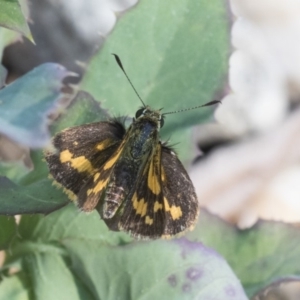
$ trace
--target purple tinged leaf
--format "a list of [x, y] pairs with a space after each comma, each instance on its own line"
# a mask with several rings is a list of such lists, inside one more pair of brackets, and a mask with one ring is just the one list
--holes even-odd
[[[64, 240], [63, 243], [70, 254], [72, 265], [76, 266], [74, 270], [78, 277], [82, 279], [89, 286], [95, 288], [95, 295], [104, 299], [114, 299], [117, 295], [118, 287], [122, 286], [122, 290], [130, 292], [132, 299], [160, 299], [163, 294], [165, 299], [189, 299], [242, 300], [247, 299], [240, 283], [224, 259], [213, 250], [197, 242], [190, 242], [185, 238], [168, 241], [160, 240], [153, 242], [138, 242], [116, 247], [105, 247], [98, 242], [87, 241]], [[84, 273], [89, 274], [86, 278], [80, 274]], [[116, 292], [111, 294], [112, 290]]]
[[63, 66], [53, 63], [47, 63], [41, 65], [1, 90], [0, 91], [0, 132], [17, 142], [32, 148], [38, 148], [46, 146], [50, 140], [50, 135], [48, 129], [48, 116], [51, 111], [58, 107], [58, 101], [63, 95], [61, 91], [63, 79], [70, 74]]

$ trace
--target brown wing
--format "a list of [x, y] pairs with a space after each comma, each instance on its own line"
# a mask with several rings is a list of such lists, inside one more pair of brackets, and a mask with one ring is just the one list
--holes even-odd
[[51, 174], [57, 183], [63, 186], [68, 195], [74, 198], [71, 200], [76, 200], [77, 196], [84, 185], [93, 176], [118, 148], [125, 133], [125, 128], [121, 123], [114, 121], [109, 122], [100, 122], [82, 125], [67, 129], [57, 134], [53, 139], [53, 144], [56, 150], [49, 152], [45, 152], [45, 157]]
[[161, 237], [163, 233], [165, 225], [165, 218], [163, 210], [159, 208], [163, 206], [163, 199], [161, 181], [161, 144], [157, 144], [155, 153], [150, 155], [145, 166], [141, 168], [137, 177], [138, 179], [133, 187], [124, 200], [114, 217], [110, 219], [103, 219], [111, 230], [123, 230], [128, 232], [133, 236], [137, 238], [144, 238], [153, 239]]
[[104, 220], [110, 229], [115, 230], [123, 230], [128, 232], [136, 238], [153, 239], [172, 236], [191, 228], [196, 222], [199, 212], [199, 204], [191, 181], [186, 171], [174, 152], [170, 149], [158, 143], [155, 153], [149, 158], [149, 162], [142, 173], [134, 188], [129, 195], [124, 201], [114, 218], [108, 220]]
[[192, 183], [184, 167], [176, 155], [170, 148], [163, 146], [162, 151], [162, 165], [161, 169], [162, 173], [163, 199], [166, 222], [164, 230], [164, 234], [166, 237], [174, 235], [184, 231], [193, 227], [197, 220], [199, 213], [199, 203]]
[[[114, 169], [115, 164], [117, 163], [118, 159], [122, 152], [124, 146], [124, 142], [120, 142], [118, 148], [114, 150], [111, 156], [102, 164], [100, 168], [97, 169], [95, 173], [91, 176], [89, 178], [81, 188], [78, 195], [78, 199], [77, 203], [79, 207], [84, 211], [91, 211], [96, 208], [96, 207], [101, 199], [100, 204], [103, 204], [103, 200], [102, 195], [104, 198], [106, 188], [108, 184], [111, 179], [111, 175]], [[103, 216], [102, 214], [99, 215]]]

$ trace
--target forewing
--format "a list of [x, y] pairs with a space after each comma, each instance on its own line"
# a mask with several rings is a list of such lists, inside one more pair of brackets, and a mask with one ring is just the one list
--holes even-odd
[[163, 200], [165, 215], [165, 221], [164, 236], [171, 236], [192, 228], [196, 222], [199, 214], [199, 203], [192, 183], [185, 169], [175, 153], [169, 148], [165, 146], [162, 146], [161, 165], [161, 172], [163, 192]]
[[45, 157], [51, 174], [57, 183], [64, 187], [64, 189], [72, 200], [76, 200], [81, 189], [88, 181], [93, 179], [95, 174], [115, 152], [120, 145], [125, 132], [125, 130], [121, 123], [112, 121], [110, 122], [100, 122], [82, 125], [67, 129], [57, 134], [53, 139], [53, 143], [55, 150], [45, 152]]
[[101, 198], [103, 203], [103, 199], [102, 197], [111, 178], [112, 173], [115, 165], [123, 150], [124, 142], [120, 142], [118, 147], [107, 160], [103, 163], [99, 169], [97, 169], [95, 173], [91, 176], [89, 178], [81, 188], [78, 195], [78, 199], [77, 203], [78, 207], [87, 212], [95, 209], [97, 205]]

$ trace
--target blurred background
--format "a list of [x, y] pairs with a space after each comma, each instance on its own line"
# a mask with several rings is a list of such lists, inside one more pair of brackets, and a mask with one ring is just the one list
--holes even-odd
[[281, 1], [272, 0], [260, 1], [245, 1], [231, 0], [230, 4], [233, 20], [231, 31], [232, 54], [229, 59], [228, 78], [229, 82], [228, 93], [215, 113], [216, 124], [206, 124], [202, 130], [198, 130], [195, 139], [201, 144], [209, 144], [216, 140], [228, 142], [213, 149], [203, 161], [192, 168], [192, 177], [196, 184], [203, 205], [213, 212], [235, 223], [242, 228], [252, 226], [259, 218], [297, 223], [300, 219], [300, 164], [300, 114], [299, 105], [300, 75], [300, 2], [295, 0]]
[[[202, 153], [196, 159], [197, 151], [191, 154], [194, 162], [189, 168], [201, 204], [211, 212], [242, 228], [251, 227], [259, 218], [297, 223], [300, 219], [300, 111], [299, 107], [300, 89], [300, 2], [296, 0], [264, 0], [232, 0], [227, 2], [231, 29], [231, 42], [232, 50], [229, 59], [228, 79], [224, 83], [221, 105], [215, 110], [215, 121], [194, 128], [193, 142]], [[28, 4], [30, 25], [36, 45], [24, 39], [11, 44], [5, 49], [2, 62], [8, 71], [8, 82], [24, 74], [36, 66], [48, 61], [57, 62], [82, 76], [85, 65], [102, 44], [113, 29], [118, 19], [136, 4], [137, 0], [71, 0], [67, 1], [45, 0], [31, 0]], [[0, 151], [0, 158], [7, 160], [21, 160], [26, 167], [31, 168], [28, 149], [18, 147], [1, 136]]]

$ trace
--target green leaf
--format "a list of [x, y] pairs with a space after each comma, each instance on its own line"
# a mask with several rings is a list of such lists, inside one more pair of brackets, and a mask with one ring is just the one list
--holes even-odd
[[180, 129], [176, 130], [176, 134], [171, 134], [167, 136], [166, 137], [167, 144], [171, 147], [178, 156], [183, 164], [187, 166], [189, 166], [193, 160], [194, 159], [193, 154], [191, 143], [192, 139], [192, 132], [191, 128], [182, 128], [184, 129]]
[[25, 36], [30, 40], [32, 41], [32, 36], [29, 28], [25, 18], [22, 12], [21, 7], [18, 1], [19, 0], [0, 0], [0, 8], [1, 6], [0, 15], [0, 26], [6, 27], [7, 28], [18, 32]]
[[300, 275], [300, 265], [294, 262], [299, 261], [300, 253], [300, 233], [299, 229], [290, 225], [279, 222], [265, 221], [260, 221], [253, 227], [247, 230], [240, 230], [209, 214], [203, 211], [195, 230], [186, 236], [193, 241], [202, 241], [208, 246], [217, 250], [228, 262], [240, 280], [249, 297], [278, 278], [293, 275]]
[[247, 299], [237, 279], [221, 256], [214, 251], [204, 246], [200, 243], [191, 242], [185, 239], [168, 241], [140, 242], [123, 246], [109, 247], [102, 247], [100, 242], [67, 240], [63, 242], [71, 255], [71, 260], [76, 274], [94, 294], [94, 298], [107, 299], [161, 299], [163, 294], [163, 299], [206, 299], [225, 300], [234, 299], [238, 300]]
[[16, 225], [14, 217], [2, 216], [0, 216], [0, 250], [6, 249], [9, 245], [12, 240], [15, 236], [16, 232]]
[[46, 164], [43, 160], [43, 155], [42, 151], [34, 151], [31, 156], [34, 166], [34, 170], [29, 173], [18, 180], [18, 184], [11, 181], [8, 178], [0, 176], [0, 214], [10, 215], [34, 213], [48, 213], [58, 209], [66, 205], [69, 201], [61, 189], [53, 185], [53, 181], [47, 177], [49, 173]]
[[81, 213], [71, 204], [61, 210], [45, 216], [23, 216], [19, 225], [19, 231], [20, 235], [7, 253], [8, 258], [4, 267], [11, 265], [16, 261], [21, 261], [22, 271], [26, 272], [30, 279], [32, 291], [37, 299], [68, 299], [69, 295], [76, 299], [161, 299], [162, 294], [167, 299], [205, 299], [209, 296], [215, 299], [231, 299], [242, 300], [246, 298], [239, 282], [223, 258], [214, 251], [197, 242], [191, 242], [184, 238], [175, 240], [161, 240], [150, 242], [130, 242], [126, 234], [109, 231], [96, 212], [89, 214]]
[[[137, 6], [120, 19], [113, 32], [99, 53], [92, 60], [81, 85], [82, 89], [88, 91], [97, 99], [114, 115], [134, 115], [137, 109], [141, 104], [124, 76], [111, 55], [112, 52], [119, 55], [127, 72], [145, 103], [156, 109], [164, 108], [163, 112], [193, 107], [214, 99], [215, 92], [222, 87], [222, 81], [227, 70], [227, 59], [229, 48], [228, 23], [225, 3], [220, 0], [208, 0], [192, 1], [168, 0], [164, 1], [154, 0], [152, 1], [140, 1]], [[178, 129], [202, 122], [212, 113], [210, 108], [202, 108], [174, 115], [167, 115], [165, 125], [162, 131], [163, 137], [169, 137], [170, 133]]]
[[17, 182], [29, 172], [29, 170], [21, 161], [17, 161], [15, 162], [0, 162], [0, 176], [4, 176], [15, 182]]
[[19, 186], [15, 184], [5, 177], [0, 177], [0, 214], [8, 215], [12, 215], [30, 213], [48, 213], [64, 206], [68, 203], [68, 201], [62, 191], [58, 189], [53, 187], [50, 179], [45, 178], [38, 181], [25, 187]]
[[2, 27], [2, 29], [0, 26], [0, 56], [1, 60], [2, 58], [3, 51], [6, 46], [10, 44], [14, 41], [18, 39], [20, 36], [20, 34], [16, 32], [12, 31]]
[[111, 232], [100, 218], [99, 214], [95, 211], [88, 214], [80, 212], [78, 208], [72, 203], [63, 208], [46, 216], [46, 217], [40, 215], [30, 216], [22, 216], [19, 228], [20, 237], [25, 240], [38, 241], [45, 243], [50, 243], [67, 239], [77, 239], [82, 240], [84, 239], [101, 241], [105, 244], [116, 245], [127, 243], [132, 240], [127, 234], [121, 233]]
[[59, 117], [57, 121], [53, 123], [52, 128], [52, 133], [56, 133], [66, 128], [84, 124], [88, 123], [104, 121], [109, 117], [107, 113], [104, 109], [100, 107], [99, 103], [88, 93], [83, 91], [79, 91], [78, 93], [72, 101], [70, 106], [67, 108], [66, 112]]
[[41, 65], [9, 85], [0, 91], [0, 131], [14, 141], [32, 148], [42, 147], [48, 144], [50, 139], [48, 131], [48, 115], [57, 105], [57, 101], [62, 95], [61, 89], [62, 85], [62, 80], [68, 75], [68, 71], [63, 67], [57, 64], [51, 63]]
[[75, 278], [70, 269], [70, 267], [66, 262], [63, 257], [55, 253], [47, 252], [42, 253], [34, 253], [26, 255], [23, 260], [23, 266], [31, 280], [31, 286], [35, 299], [41, 299], [45, 300], [60, 299], [68, 300], [93, 299], [87, 289]]
[[30, 152], [31, 159], [34, 166], [33, 170], [21, 178], [18, 183], [22, 186], [28, 186], [41, 180], [48, 178], [49, 172], [46, 164], [44, 160], [43, 150], [36, 150]]
[[4, 279], [0, 282], [0, 300], [29, 300], [33, 299], [31, 293], [31, 289], [30, 284], [28, 279], [28, 275], [23, 272], [20, 272], [12, 276], [2, 278]]

